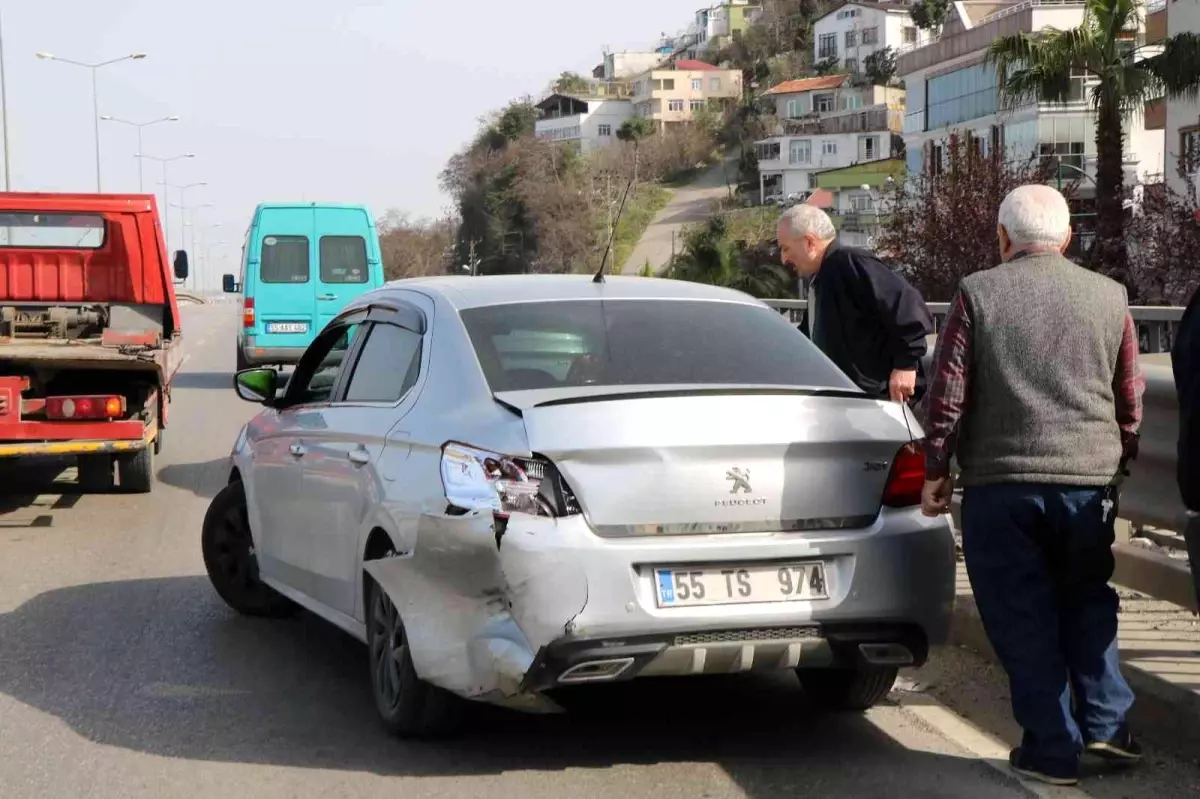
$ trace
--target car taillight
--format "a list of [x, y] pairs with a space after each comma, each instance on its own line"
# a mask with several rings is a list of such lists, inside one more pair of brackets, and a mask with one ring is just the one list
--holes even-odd
[[554, 517], [579, 513], [574, 498], [548, 462], [534, 458], [509, 457], [451, 441], [442, 447], [441, 474], [446, 499], [451, 506], [465, 511], [490, 509], [499, 517], [521, 514]]
[[925, 480], [925, 462], [923, 445], [920, 440], [906, 445], [900, 449], [893, 461], [881, 503], [885, 506], [895, 508], [911, 507], [920, 504], [922, 491]]
[[250, 328], [254, 327], [256, 321], [254, 299], [253, 297], [245, 297], [243, 301], [243, 328]]
[[110, 419], [120, 417], [125, 413], [126, 405], [123, 397], [106, 395], [87, 395], [85, 396], [63, 396], [47, 398], [45, 409], [47, 418], [62, 420], [89, 419]]

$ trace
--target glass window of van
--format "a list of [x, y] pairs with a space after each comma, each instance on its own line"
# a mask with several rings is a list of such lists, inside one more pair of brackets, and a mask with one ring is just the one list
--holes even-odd
[[309, 279], [309, 242], [307, 237], [296, 235], [277, 235], [263, 237], [261, 252], [260, 278], [263, 283], [307, 283]]
[[366, 283], [368, 279], [368, 267], [365, 240], [360, 236], [323, 236], [320, 240], [320, 280], [325, 283]]

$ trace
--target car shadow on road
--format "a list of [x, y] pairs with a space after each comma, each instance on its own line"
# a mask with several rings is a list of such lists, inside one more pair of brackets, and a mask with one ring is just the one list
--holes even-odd
[[365, 647], [307, 612], [282, 622], [239, 617], [220, 603], [204, 577], [178, 577], [80, 585], [41, 593], [0, 617], [0, 692], [57, 718], [94, 743], [173, 758], [416, 776], [496, 775], [515, 770], [552, 771], [604, 768], [621, 764], [708, 763], [719, 764], [749, 797], [794, 796], [803, 784], [819, 789], [822, 796], [879, 795], [879, 779], [903, 781], [905, 796], [960, 797], [967, 786], [981, 799], [1014, 795], [1015, 785], [977, 761], [904, 748], [862, 715], [820, 716], [809, 708], [794, 678], [697, 678], [635, 682], [574, 697], [572, 715], [540, 717], [483, 709], [471, 713], [466, 734], [455, 740], [432, 743], [403, 742], [387, 737], [379, 727], [368, 685]]
[[158, 480], [162, 483], [187, 490], [202, 498], [211, 499], [227, 484], [230, 471], [230, 462], [228, 456], [205, 462], [173, 464], [162, 467], [157, 474]]
[[234, 390], [234, 374], [229, 372], [200, 372], [178, 372], [172, 379], [172, 387], [182, 389]]

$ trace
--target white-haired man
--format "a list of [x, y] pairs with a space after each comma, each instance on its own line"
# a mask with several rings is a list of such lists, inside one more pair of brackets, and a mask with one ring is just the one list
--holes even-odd
[[933, 320], [920, 293], [867, 250], [841, 245], [836, 239], [836, 230], [828, 214], [814, 206], [800, 204], [783, 212], [776, 232], [783, 262], [810, 280], [806, 329], [811, 340], [866, 393], [900, 402], [920, 400], [925, 385], [920, 363], [927, 351], [927, 336], [933, 333]]
[[997, 228], [1002, 265], [964, 277], [940, 333], [926, 406], [926, 479], [922, 508], [930, 517], [949, 511], [953, 488], [949, 460], [956, 454], [962, 483], [962, 546], [972, 590], [987, 634], [1009, 678], [1014, 716], [1024, 729], [1023, 743], [1010, 754], [1010, 765], [1021, 774], [1054, 784], [1075, 784], [1084, 750], [1113, 761], [1133, 764], [1142, 756], [1125, 720], [1134, 698], [1119, 669], [1117, 641], [1118, 597], [1110, 586], [1118, 484], [1137, 448], [1143, 385], [1138, 368], [1138, 341], [1122, 285], [1072, 263], [1062, 255], [1071, 239], [1069, 207], [1060, 193], [1045, 185], [1025, 185], [1011, 191], [1001, 203]]

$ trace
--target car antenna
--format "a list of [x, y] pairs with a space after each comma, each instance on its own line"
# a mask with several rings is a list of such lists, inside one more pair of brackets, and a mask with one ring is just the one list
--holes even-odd
[[596, 284], [604, 283], [604, 269], [607, 258], [611, 250], [616, 231], [628, 196], [633, 184], [632, 176], [627, 184], [623, 195], [615, 218], [613, 222], [606, 248], [602, 256], [600, 267], [594, 277], [592, 282]]

